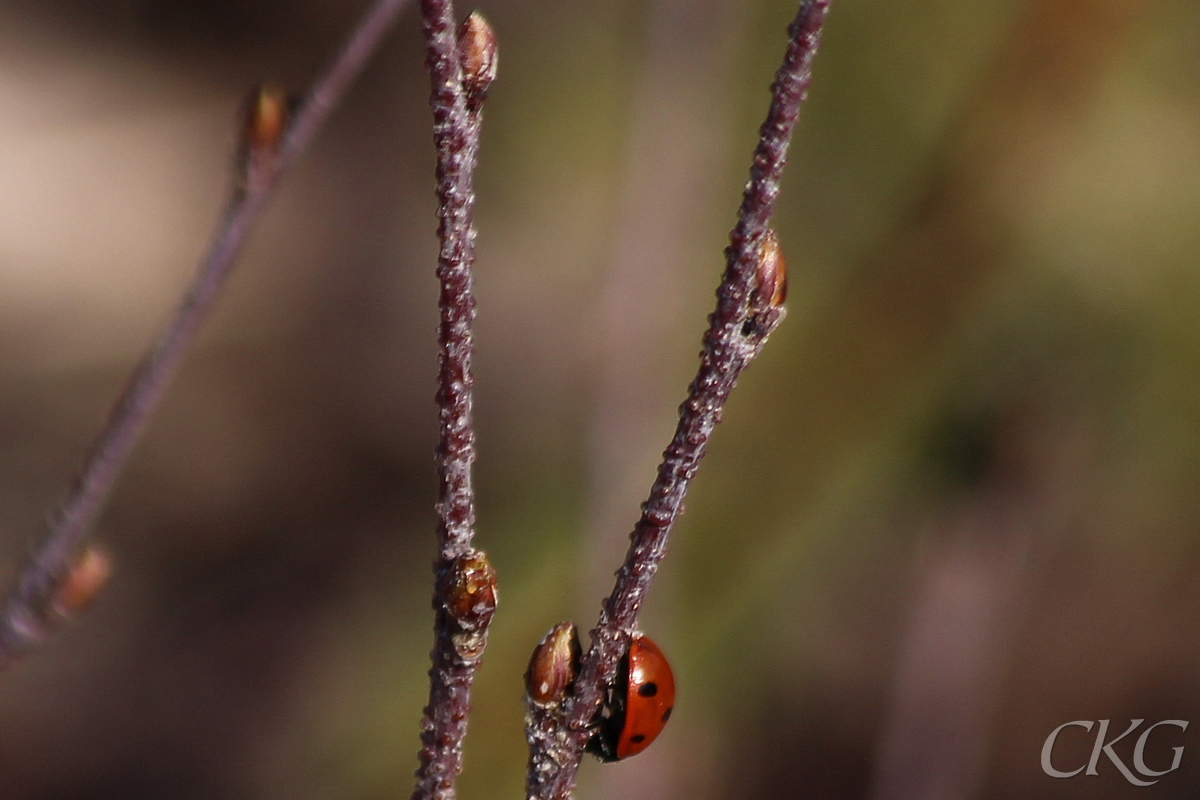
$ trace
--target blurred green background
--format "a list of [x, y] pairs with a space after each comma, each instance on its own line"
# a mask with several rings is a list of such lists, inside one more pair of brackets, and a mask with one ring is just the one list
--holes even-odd
[[[1133, 789], [1106, 760], [1096, 776], [1053, 781], [1038, 766], [1043, 739], [1064, 721], [1200, 718], [1200, 500], [1200, 6], [1186, 0], [834, 1], [775, 221], [790, 267], [789, 316], [733, 394], [644, 611], [643, 627], [673, 658], [680, 692], [674, 720], [654, 748], [621, 765], [583, 765], [579, 798], [1196, 797], [1200, 744], [1164, 731], [1146, 755], [1163, 770], [1170, 745], [1189, 744], [1180, 768], [1150, 789]], [[0, 679], [0, 798], [391, 798], [409, 794], [430, 648], [436, 291], [432, 152], [419, 31], [412, 9], [274, 200], [221, 304], [137, 452], [100, 526], [118, 570], [93, 612]], [[487, 105], [479, 174], [476, 359], [479, 539], [500, 573], [501, 600], [475, 696], [461, 798], [521, 797], [524, 769], [520, 678], [533, 645], [558, 620], [593, 623], [689, 379], [794, 0], [494, 1], [481, 4], [500, 40], [500, 75]], [[0, 21], [0, 569], [10, 575], [202, 251], [228, 187], [236, 109], [248, 88], [266, 77], [304, 89], [348, 33], [364, 3], [263, 0], [2, 0]], [[1085, 763], [1093, 741], [1077, 731], [1054, 751], [1060, 769]]]

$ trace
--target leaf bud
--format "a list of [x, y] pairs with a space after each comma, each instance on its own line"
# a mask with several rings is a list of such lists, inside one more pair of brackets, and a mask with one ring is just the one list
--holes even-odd
[[457, 39], [463, 84], [467, 96], [468, 106], [475, 112], [481, 107], [490, 86], [497, 74], [498, 64], [498, 50], [495, 35], [491, 26], [479, 11], [475, 11], [459, 25]]
[[450, 568], [448, 590], [444, 595], [446, 611], [464, 627], [473, 629], [485, 626], [490, 622], [497, 606], [497, 581], [495, 572], [484, 551], [472, 550], [454, 561]]
[[112, 571], [112, 559], [103, 548], [93, 545], [84, 549], [62, 578], [52, 598], [51, 607], [61, 618], [68, 619], [76, 617], [90, 605], [108, 582]]
[[575, 625], [570, 621], [559, 623], [550, 630], [536, 647], [531, 657], [525, 676], [527, 696], [534, 705], [543, 707], [562, 702], [575, 681], [581, 649]]
[[284, 89], [277, 84], [265, 83], [250, 92], [243, 105], [241, 115], [241, 127], [238, 157], [239, 169], [245, 182], [249, 182], [262, 175], [271, 168], [287, 131], [292, 103]]
[[776, 234], [773, 229], [768, 228], [761, 241], [756, 262], [756, 285], [753, 304], [760, 309], [780, 307], [785, 302], [787, 294], [787, 278], [786, 263]]

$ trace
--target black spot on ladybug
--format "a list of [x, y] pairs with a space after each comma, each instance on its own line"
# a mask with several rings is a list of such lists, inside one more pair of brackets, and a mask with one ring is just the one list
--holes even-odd
[[654, 697], [658, 692], [657, 684], [653, 682], [648, 682], [638, 687], [637, 691], [640, 696], [645, 697]]
[[646, 737], [642, 734], [636, 734], [630, 737], [630, 742], [635, 744], [640, 743], [644, 741]]
[[662, 719], [662, 723], [666, 724], [669, 720], [673, 711], [673, 707], [666, 710], [663, 714]]

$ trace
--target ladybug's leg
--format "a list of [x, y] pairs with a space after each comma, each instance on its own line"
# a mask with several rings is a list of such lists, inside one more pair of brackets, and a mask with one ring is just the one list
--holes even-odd
[[627, 653], [622, 659], [615, 682], [606, 691], [605, 699], [589, 727], [593, 733], [584, 750], [594, 755], [600, 760], [607, 763], [618, 760], [617, 752], [617, 743], [625, 721], [626, 696], [628, 684], [629, 661]]

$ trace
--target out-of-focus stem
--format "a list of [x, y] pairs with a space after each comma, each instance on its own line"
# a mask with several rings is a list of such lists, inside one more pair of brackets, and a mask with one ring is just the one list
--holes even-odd
[[56, 628], [51, 605], [72, 568], [140, 434], [160, 400], [227, 279], [236, 258], [278, 180], [309, 143], [382, 40], [409, 0], [379, 0], [364, 16], [354, 33], [303, 102], [272, 158], [256, 167], [251, 180], [241, 175], [218, 224], [207, 253], [181, 301], [159, 337], [137, 365], [111, 411], [108, 420], [92, 444], [63, 501], [53, 513], [49, 528], [21, 568], [0, 620], [0, 669], [47, 637]]

